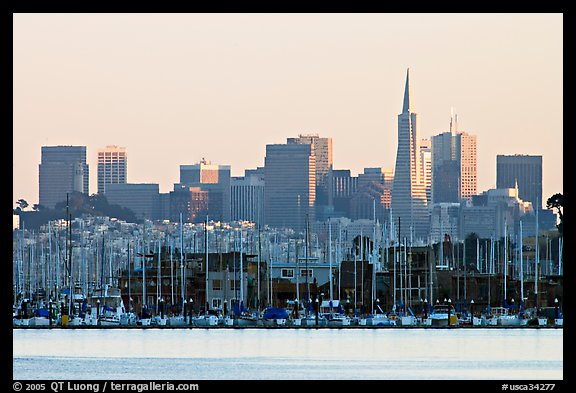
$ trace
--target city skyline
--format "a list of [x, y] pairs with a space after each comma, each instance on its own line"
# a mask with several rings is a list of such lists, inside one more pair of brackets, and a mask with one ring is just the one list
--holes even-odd
[[[178, 180], [179, 166], [198, 163], [203, 156], [216, 164], [231, 166], [233, 176], [243, 176], [244, 170], [263, 166], [266, 145], [280, 143], [299, 134], [316, 134], [333, 139], [334, 169], [350, 169], [355, 176], [368, 167], [394, 168], [397, 144], [397, 116], [401, 110], [406, 68], [410, 68], [414, 99], [421, 124], [422, 139], [448, 131], [452, 106], [458, 116], [460, 129], [478, 137], [478, 193], [496, 187], [496, 155], [541, 155], [543, 159], [543, 200], [563, 190], [562, 145], [562, 14], [366, 14], [218, 15], [14, 14], [13, 200], [26, 199], [30, 205], [38, 203], [38, 169], [41, 146], [73, 145], [86, 146], [88, 166], [97, 167], [97, 150], [109, 145], [125, 146], [130, 158], [128, 178], [130, 183], [159, 183], [161, 192], [169, 192]], [[90, 170], [90, 194], [97, 192], [96, 170]], [[406, 23], [414, 27], [406, 35], [397, 36]], [[105, 22], [106, 32], [99, 30]]]

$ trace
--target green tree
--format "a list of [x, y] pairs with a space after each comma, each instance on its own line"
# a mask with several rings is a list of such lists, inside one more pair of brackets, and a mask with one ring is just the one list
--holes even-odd
[[557, 193], [548, 198], [547, 203], [546, 205], [547, 209], [557, 209], [560, 221], [557, 225], [558, 230], [561, 235], [562, 235], [563, 227], [563, 215], [562, 211], [563, 207], [563, 194], [561, 193]]

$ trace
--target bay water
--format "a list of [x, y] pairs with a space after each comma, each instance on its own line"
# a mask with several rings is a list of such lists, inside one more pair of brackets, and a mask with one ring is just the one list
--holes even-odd
[[13, 378], [17, 380], [224, 380], [348, 380], [352, 379], [371, 380], [492, 380], [554, 380], [563, 378], [563, 329], [505, 328], [428, 329], [424, 328], [326, 329], [205, 329], [199, 328], [185, 329], [13, 329]]

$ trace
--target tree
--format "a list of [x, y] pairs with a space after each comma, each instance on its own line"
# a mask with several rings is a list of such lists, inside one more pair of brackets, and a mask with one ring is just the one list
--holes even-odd
[[17, 203], [21, 210], [25, 210], [29, 205], [27, 201], [23, 199], [19, 199], [16, 203]]
[[558, 230], [561, 235], [562, 235], [563, 225], [563, 216], [562, 212], [563, 206], [563, 194], [561, 193], [557, 193], [548, 198], [547, 203], [546, 205], [547, 209], [557, 209], [560, 221], [557, 225]]

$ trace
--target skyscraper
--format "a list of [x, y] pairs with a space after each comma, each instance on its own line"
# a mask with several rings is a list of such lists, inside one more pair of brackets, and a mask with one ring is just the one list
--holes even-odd
[[[230, 201], [231, 183], [231, 167], [228, 165], [220, 165], [212, 164], [203, 158], [198, 164], [190, 165], [180, 165], [180, 184], [185, 186], [186, 192], [192, 192], [192, 196], [197, 200], [202, 200], [202, 203], [207, 203], [207, 213], [211, 219], [227, 222], [231, 219], [231, 205]], [[205, 217], [197, 216], [197, 220], [205, 220]], [[180, 188], [175, 186], [175, 191]]]
[[306, 218], [307, 214], [311, 224], [315, 219], [316, 183], [316, 157], [313, 151], [314, 147], [310, 144], [274, 144], [266, 146], [265, 166], [264, 211], [264, 220], [267, 225], [274, 227], [287, 227], [302, 232], [306, 226]]
[[543, 204], [542, 197], [542, 156], [538, 155], [497, 155], [496, 182], [497, 188], [514, 188], [517, 180], [520, 199], [532, 202], [533, 207], [540, 209]]
[[39, 204], [45, 207], [52, 208], [58, 203], [66, 200], [67, 193], [75, 191], [88, 194], [89, 190], [89, 167], [86, 161], [86, 146], [42, 146], [41, 151], [41, 164], [39, 164]]
[[247, 170], [244, 177], [233, 177], [231, 181], [231, 215], [232, 220], [245, 220], [257, 223], [259, 225], [263, 225], [264, 188], [265, 184], [263, 177], [256, 174], [249, 174]]
[[[407, 72], [402, 113], [398, 115], [398, 144], [391, 202], [392, 216], [401, 239], [405, 237], [410, 240], [412, 234], [416, 238], [426, 239], [429, 231], [429, 220], [427, 206], [425, 179], [421, 163], [418, 115], [413, 112], [413, 102], [411, 98], [411, 94], [408, 68]], [[400, 219], [400, 227], [397, 226]]]
[[424, 178], [427, 200], [427, 204], [430, 205], [431, 203], [432, 175], [432, 158], [431, 141], [428, 139], [422, 139], [421, 141], [420, 150], [421, 162]]
[[331, 185], [333, 165], [332, 154], [332, 138], [326, 137], [321, 137], [317, 134], [299, 134], [298, 138], [287, 138], [287, 144], [308, 144], [313, 145], [313, 154], [315, 155], [316, 167], [316, 199], [317, 213], [321, 213], [321, 211], [324, 207], [332, 205], [331, 192]]
[[450, 123], [450, 131], [442, 133], [432, 137], [432, 203], [439, 203], [448, 202], [455, 203], [465, 200], [471, 201], [472, 196], [477, 195], [477, 159], [476, 136], [458, 130], [457, 115], [452, 115]]
[[98, 193], [101, 194], [105, 193], [107, 184], [127, 184], [127, 153], [125, 147], [119, 147], [115, 145], [110, 145], [98, 150]]

